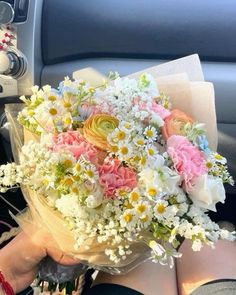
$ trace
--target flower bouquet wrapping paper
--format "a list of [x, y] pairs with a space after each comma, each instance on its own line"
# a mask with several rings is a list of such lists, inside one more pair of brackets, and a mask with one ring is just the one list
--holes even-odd
[[11, 129], [12, 146], [16, 163], [0, 166], [0, 183], [2, 192], [20, 184], [29, 209], [15, 218], [25, 232], [30, 224], [47, 231], [57, 247], [67, 255], [77, 258], [84, 264], [114, 274], [127, 272], [147, 259], [172, 266], [175, 258], [182, 256], [177, 250], [182, 239], [190, 239], [194, 251], [199, 251], [204, 243], [214, 247], [215, 242], [220, 239], [234, 240], [234, 234], [222, 229], [208, 217], [207, 210], [216, 210], [215, 206], [217, 202], [224, 202], [225, 198], [224, 183], [234, 184], [227, 170], [227, 160], [216, 152], [217, 142], [217, 134], [213, 84], [204, 81], [198, 56], [193, 55], [121, 78], [112, 72], [107, 79], [90, 69], [74, 72], [74, 81], [66, 77], [56, 90], [47, 85], [41, 89], [32, 87], [33, 95], [29, 98], [21, 97], [24, 104], [19, 106], [7, 106], [6, 110]]

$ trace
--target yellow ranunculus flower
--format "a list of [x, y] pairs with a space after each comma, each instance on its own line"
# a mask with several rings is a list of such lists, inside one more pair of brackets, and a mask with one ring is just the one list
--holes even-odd
[[84, 122], [83, 133], [84, 136], [87, 141], [97, 147], [103, 150], [107, 150], [109, 148], [109, 144], [107, 141], [107, 137], [114, 129], [118, 127], [119, 121], [118, 119], [107, 114], [95, 114], [91, 116]]

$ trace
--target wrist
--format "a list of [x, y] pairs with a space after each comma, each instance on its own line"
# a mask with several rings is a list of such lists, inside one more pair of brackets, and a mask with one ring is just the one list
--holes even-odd
[[[0, 250], [0, 272], [4, 277], [5, 281], [9, 283], [12, 288], [15, 294], [16, 292], [16, 286], [15, 279], [14, 277], [12, 268], [14, 264], [11, 262], [11, 258], [4, 254], [3, 250]], [[5, 294], [4, 290], [3, 289], [1, 285], [0, 295], [1, 294]]]

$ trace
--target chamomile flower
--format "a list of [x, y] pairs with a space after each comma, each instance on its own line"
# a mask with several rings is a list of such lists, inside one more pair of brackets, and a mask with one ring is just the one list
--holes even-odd
[[164, 200], [158, 200], [157, 199], [156, 204], [154, 208], [154, 214], [157, 219], [163, 219], [164, 215], [166, 211], [166, 209], [168, 206], [168, 202]]
[[138, 189], [134, 189], [131, 193], [130, 191], [129, 197], [129, 200], [131, 204], [135, 204], [139, 202], [140, 201], [142, 197], [141, 198], [141, 194]]
[[118, 151], [117, 153], [119, 157], [123, 160], [130, 158], [132, 155], [132, 148], [130, 144], [129, 143], [125, 143], [125, 141], [123, 144], [119, 146]]
[[135, 214], [139, 216], [146, 215], [150, 210], [150, 206], [148, 202], [147, 201], [144, 201], [137, 203], [135, 207]]
[[134, 214], [133, 209], [129, 209], [125, 210], [125, 211], [120, 218], [120, 221], [121, 227], [127, 227], [125, 228], [130, 229], [134, 228], [134, 227], [136, 223], [136, 219]]
[[148, 144], [145, 149], [146, 153], [147, 153], [148, 157], [152, 158], [155, 157], [156, 154], [158, 154], [158, 150], [157, 149], [154, 145], [150, 144]]
[[73, 119], [70, 113], [66, 113], [63, 117], [62, 119], [63, 125], [66, 129], [69, 128], [71, 128], [73, 121]]
[[144, 133], [144, 134], [148, 141], [152, 141], [151, 142], [156, 140], [157, 138], [157, 134], [158, 136], [156, 128], [151, 126], [149, 126], [145, 128]]
[[50, 102], [44, 104], [44, 109], [46, 112], [47, 116], [48, 116], [53, 119], [57, 117], [62, 115], [63, 114], [63, 110], [61, 106], [58, 104]]
[[127, 139], [127, 135], [126, 132], [118, 128], [116, 128], [112, 133], [112, 137], [113, 141], [117, 143], [117, 142], [121, 142], [126, 140]]
[[136, 146], [140, 148], [144, 148], [146, 143], [146, 141], [144, 137], [142, 136], [138, 136], [134, 138], [133, 141]]
[[210, 156], [210, 160], [211, 158], [212, 162], [215, 162], [225, 165], [227, 162], [226, 158], [225, 158], [218, 153], [212, 153]]
[[124, 131], [126, 133], [131, 133], [134, 129], [134, 124], [130, 122], [126, 121], [121, 121], [120, 125], [119, 126], [120, 130]]
[[147, 213], [140, 216], [139, 217], [138, 221], [138, 225], [141, 229], [146, 228], [149, 226], [152, 220], [152, 216], [151, 212], [145, 212]]
[[89, 166], [85, 166], [84, 169], [84, 175], [85, 179], [87, 179], [91, 181], [93, 183], [97, 180], [99, 176], [98, 175], [98, 171], [97, 171], [95, 166], [93, 165], [87, 165]]
[[146, 196], [147, 194], [148, 198], [154, 199], [159, 193], [158, 187], [153, 185], [154, 186], [147, 187], [146, 192]]
[[74, 165], [73, 170], [73, 174], [75, 175], [79, 175], [83, 173], [85, 166], [83, 162], [83, 161], [80, 160]]

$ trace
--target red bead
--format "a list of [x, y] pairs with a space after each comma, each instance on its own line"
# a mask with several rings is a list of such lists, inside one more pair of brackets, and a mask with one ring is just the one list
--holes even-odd
[[0, 284], [2, 287], [6, 295], [14, 295], [14, 292], [10, 284], [5, 280], [4, 276], [0, 270]]
[[1, 44], [0, 46], [0, 50], [3, 50], [3, 46]]
[[7, 33], [5, 33], [4, 35], [5, 37], [9, 37], [11, 36]]
[[2, 39], [2, 43], [7, 43], [5, 39]]

